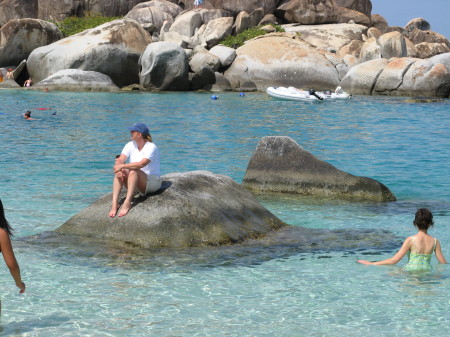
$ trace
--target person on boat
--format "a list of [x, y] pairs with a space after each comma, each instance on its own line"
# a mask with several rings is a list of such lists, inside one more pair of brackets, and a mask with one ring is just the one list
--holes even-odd
[[148, 127], [143, 123], [135, 123], [129, 128], [131, 135], [131, 141], [126, 144], [118, 158], [115, 159], [115, 164], [113, 167], [114, 174], [113, 185], [113, 192], [111, 209], [109, 213], [109, 217], [115, 217], [119, 208], [118, 198], [123, 186], [127, 189], [125, 200], [120, 208], [118, 216], [121, 217], [126, 215], [132, 206], [132, 202], [133, 196], [137, 194], [143, 195], [154, 192], [160, 189], [162, 182], [160, 176], [160, 156], [158, 148], [153, 142]]
[[398, 263], [407, 253], [408, 255], [408, 262], [404, 267], [405, 270], [426, 270], [431, 269], [431, 259], [433, 252], [434, 252], [440, 264], [446, 264], [447, 262], [442, 252], [440, 241], [426, 233], [433, 224], [433, 215], [427, 208], [421, 208], [416, 212], [415, 219], [413, 223], [418, 230], [416, 235], [406, 238], [400, 250], [391, 258], [380, 261], [372, 262], [365, 260], [358, 260], [359, 263], [370, 265], [390, 265]]
[[[22, 281], [21, 276], [20, 268], [15, 257], [11, 242], [12, 230], [5, 216], [3, 205], [0, 198], [0, 250], [3, 256], [5, 262], [9, 270], [11, 275], [15, 281], [16, 286], [20, 289], [19, 293], [24, 293], [26, 287], [24, 282]], [[1, 301], [0, 303], [0, 314], [1, 312]]]

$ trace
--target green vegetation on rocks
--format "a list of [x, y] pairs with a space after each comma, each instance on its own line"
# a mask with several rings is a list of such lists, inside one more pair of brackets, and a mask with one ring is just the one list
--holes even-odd
[[81, 18], [79, 17], [70, 17], [63, 20], [59, 22], [55, 22], [56, 25], [60, 30], [65, 37], [67, 37], [81, 32], [88, 29], [93, 28], [105, 23], [122, 18], [120, 17], [105, 17], [95, 14], [87, 14], [86, 16]]
[[[246, 41], [259, 36], [269, 33], [265, 31], [260, 28], [264, 26], [258, 26], [247, 29], [241, 33], [236, 36], [229, 36], [224, 39], [220, 44], [233, 48], [237, 48], [242, 46], [245, 42]], [[285, 31], [281, 26], [277, 25], [272, 25], [276, 30], [278, 32], [283, 32]]]

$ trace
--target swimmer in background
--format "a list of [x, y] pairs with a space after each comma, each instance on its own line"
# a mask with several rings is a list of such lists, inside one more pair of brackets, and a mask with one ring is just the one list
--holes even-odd
[[27, 111], [24, 115], [24, 119], [29, 120], [36, 120], [35, 118], [31, 118], [31, 111]]
[[364, 260], [358, 260], [359, 263], [369, 265], [390, 265], [398, 263], [407, 253], [408, 255], [408, 262], [404, 267], [404, 269], [409, 271], [414, 270], [427, 270], [431, 269], [431, 258], [434, 251], [436, 256], [440, 264], [448, 264], [442, 252], [440, 241], [426, 233], [433, 224], [433, 215], [427, 208], [420, 208], [415, 215], [414, 226], [418, 228], [418, 232], [416, 235], [406, 238], [401, 248], [393, 257], [380, 261], [372, 262]]
[[24, 82], [24, 87], [30, 87], [32, 85], [32, 81], [31, 76], [29, 79]]

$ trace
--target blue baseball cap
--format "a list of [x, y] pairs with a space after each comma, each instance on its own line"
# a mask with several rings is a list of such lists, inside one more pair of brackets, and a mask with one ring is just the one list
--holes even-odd
[[148, 134], [150, 133], [148, 127], [143, 123], [136, 123], [131, 126], [127, 128], [131, 131], [135, 131], [139, 132], [143, 134]]

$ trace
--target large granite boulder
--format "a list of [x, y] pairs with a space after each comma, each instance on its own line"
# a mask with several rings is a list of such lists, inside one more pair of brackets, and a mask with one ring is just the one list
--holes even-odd
[[368, 17], [371, 18], [372, 6], [371, 0], [334, 0], [337, 6], [350, 9], [362, 13]]
[[220, 67], [221, 63], [219, 58], [213, 54], [207, 51], [203, 52], [198, 52], [190, 59], [189, 64], [190, 67], [193, 72], [198, 72], [201, 68], [205, 67], [211, 69], [213, 73], [217, 71]]
[[389, 61], [387, 59], [379, 58], [356, 65], [350, 69], [342, 80], [339, 85], [347, 92], [353, 94], [371, 95], [377, 79]]
[[258, 144], [256, 151], [251, 158], [242, 185], [251, 190], [266, 192], [275, 192], [299, 194], [322, 196], [331, 196], [342, 197], [360, 200], [379, 201], [396, 201], [395, 196], [386, 186], [371, 178], [354, 176], [338, 169], [332, 165], [318, 159], [310, 153], [301, 148], [294, 140], [289, 137], [274, 136], [276, 137], [263, 137]]
[[144, 51], [139, 60], [140, 73], [139, 74], [139, 82], [142, 87], [148, 90], [160, 90], [183, 91], [189, 90], [189, 79], [188, 77], [189, 67], [186, 53], [183, 48], [171, 42], [160, 41], [150, 44]]
[[350, 55], [356, 57], [354, 58], [359, 58], [360, 56], [361, 51], [362, 47], [365, 43], [359, 40], [354, 40], [339, 49], [338, 54], [343, 59], [346, 55]]
[[195, 12], [197, 13], [201, 16], [203, 24], [206, 24], [210, 21], [218, 18], [227, 17], [232, 17], [231, 13], [225, 10], [221, 9], [206, 9], [205, 10], [204, 5], [202, 9], [196, 9]]
[[236, 56], [236, 52], [234, 48], [232, 48], [225, 46], [221, 45], [217, 45], [210, 49], [209, 52], [219, 58], [222, 67], [224, 68], [229, 66], [234, 60]]
[[[236, 17], [239, 12], [245, 11], [249, 13], [258, 8], [262, 8], [264, 10], [264, 14], [273, 13], [276, 7], [280, 0], [252, 0], [248, 1], [236, 0], [204, 0], [203, 3], [202, 8], [207, 10], [214, 9], [222, 9], [230, 13], [230, 16]], [[179, 3], [183, 2], [186, 10], [195, 8], [194, 5], [194, 1], [174, 0], [175, 3]]]
[[237, 55], [234, 61], [224, 74], [234, 89], [242, 90], [244, 83], [247, 88], [251, 83], [259, 90], [264, 90], [270, 86], [294, 86], [300, 88], [320, 88], [324, 90], [334, 90], [340, 81], [339, 73], [335, 64], [328, 59], [325, 51], [319, 51], [291, 33], [272, 33], [250, 40], [236, 50]]
[[375, 94], [409, 96], [449, 97], [450, 93], [450, 53], [446, 53], [434, 56], [428, 59], [402, 58], [398, 59], [394, 58], [389, 60], [382, 58], [365, 62], [357, 65], [350, 69], [342, 80], [339, 85], [346, 91], [353, 94], [364, 94], [368, 95]]
[[367, 62], [368, 61], [382, 58], [381, 52], [381, 48], [377, 42], [377, 38], [373, 37], [369, 37], [362, 45], [360, 51], [359, 58], [361, 63]]
[[448, 39], [444, 36], [438, 33], [429, 30], [425, 31], [421, 30], [417, 28], [414, 28], [413, 30], [407, 33], [407, 37], [415, 44], [418, 44], [423, 42], [434, 43], [445, 43], [446, 45], [450, 47], [450, 43]]
[[443, 54], [437, 55], [428, 59], [418, 60], [412, 64], [404, 75], [402, 83], [396, 91], [396, 95], [413, 96], [424, 96], [448, 98], [450, 95], [450, 53]]
[[139, 57], [152, 40], [148, 32], [134, 20], [115, 20], [58, 41], [49, 45], [35, 49], [30, 55], [27, 61], [28, 71], [36, 83], [63, 69], [78, 69], [88, 71], [96, 71], [109, 76], [116, 85], [120, 87], [139, 82], [138, 71], [138, 63]]
[[274, 15], [290, 23], [299, 23], [305, 25], [310, 25], [332, 23], [337, 23], [339, 18], [339, 6], [338, 8], [333, 0], [292, 0], [285, 3], [278, 7], [274, 12]]
[[360, 12], [346, 8], [338, 7], [339, 12], [339, 16], [337, 22], [340, 23], [347, 23], [351, 22], [369, 27], [371, 23], [370, 19], [371, 18]]
[[424, 42], [417, 44], [415, 47], [417, 51], [417, 56], [418, 58], [425, 59], [433, 57], [433, 56], [450, 52], [450, 49], [448, 45], [444, 43], [435, 43]]
[[53, 1], [45, 0], [23, 0], [29, 2], [38, 1], [38, 17], [45, 20], [52, 20], [59, 21], [71, 16], [83, 16], [86, 12], [93, 13], [97, 13], [103, 16], [110, 17], [116, 17], [123, 16], [129, 12], [133, 7], [146, 0], [69, 0], [60, 1], [52, 0]]
[[113, 241], [125, 242], [129, 244], [146, 248], [161, 247], [182, 247], [211, 245], [215, 246], [241, 242], [247, 239], [258, 237], [285, 226], [285, 224], [257, 202], [254, 196], [248, 191], [230, 178], [205, 171], [194, 171], [185, 173], [174, 173], [163, 176], [163, 190], [134, 201], [134, 205], [125, 217], [110, 218], [108, 214], [111, 202], [111, 194], [107, 194], [71, 218], [55, 231], [61, 233], [95, 237]]
[[210, 91], [210, 90], [215, 83], [216, 79], [215, 72], [210, 68], [206, 66], [204, 66], [199, 69], [193, 73], [189, 73], [189, 76], [190, 90], [206, 90]]
[[378, 14], [373, 14], [371, 17], [372, 27], [377, 28], [380, 32], [384, 34], [384, 33], [388, 32], [389, 28], [389, 26], [386, 19], [382, 16]]
[[388, 59], [394, 57], [404, 57], [408, 56], [407, 53], [406, 41], [404, 36], [400, 33], [395, 31], [394, 32], [390, 32], [382, 35], [376, 40], [380, 47], [381, 56]]
[[81, 17], [87, 13], [97, 13], [103, 16], [111, 17], [114, 16], [123, 16], [129, 12], [134, 6], [147, 0], [66, 0], [62, 1], [54, 0], [2, 0], [0, 3], [0, 26], [12, 19], [25, 18], [36, 18], [48, 21], [60, 21], [68, 17], [73, 16]]
[[368, 38], [361, 47], [360, 58], [360, 63], [380, 58], [385, 58], [387, 59], [395, 57], [418, 57], [419, 55], [417, 48], [411, 41], [398, 31], [394, 31], [379, 35], [379, 30], [375, 28], [371, 28], [370, 33], [371, 37]]
[[14, 19], [29, 18], [37, 18], [38, 4], [36, 0], [32, 1], [28, 0], [2, 0], [0, 7], [0, 26], [2, 26], [10, 20]]
[[178, 33], [183, 36], [191, 37], [195, 34], [196, 30], [202, 26], [203, 22], [202, 17], [199, 12], [195, 11], [188, 11], [184, 12], [177, 16], [172, 25], [170, 26], [169, 31], [174, 31]]
[[233, 35], [237, 35], [241, 33], [252, 26], [251, 18], [249, 14], [247, 12], [243, 11], [238, 14], [235, 20], [233, 27]]
[[394, 58], [387, 63], [384, 67], [382, 71], [377, 78], [375, 85], [373, 89], [373, 93], [380, 94], [386, 94], [388, 95], [396, 91], [403, 82], [404, 75], [413, 63], [417, 61], [417, 59], [406, 57], [400, 58]]
[[22, 60], [27, 59], [30, 54], [34, 49], [50, 44], [63, 38], [62, 34], [55, 24], [46, 21], [35, 19], [14, 19], [9, 21], [1, 27], [0, 32], [1, 39], [0, 52], [0, 65], [12, 65], [17, 66]]
[[354, 40], [362, 41], [362, 35], [366, 33], [368, 29], [366, 26], [358, 24], [346, 24], [341, 23], [341, 24], [311, 25], [312, 26], [290, 24], [282, 25], [286, 32], [299, 33], [301, 38], [302, 39], [311, 45], [326, 50], [332, 49], [338, 51], [344, 46]]
[[232, 33], [233, 21], [233, 17], [224, 17], [211, 20], [206, 24], [201, 26], [195, 34], [192, 39], [192, 43], [195, 45], [204, 45], [209, 49], [217, 45], [219, 42]]
[[415, 18], [411, 20], [404, 26], [404, 29], [406, 33], [411, 32], [415, 29], [418, 29], [424, 31], [431, 30], [431, 26], [430, 26], [429, 22], [422, 18]]
[[97, 92], [107, 91], [107, 92], [120, 90], [112, 81], [108, 76], [98, 72], [90, 71], [85, 71], [77, 69], [64, 69], [66, 70], [61, 70], [36, 84], [30, 88], [38, 90], [43, 89], [52, 91], [56, 90], [63, 91], [99, 91]]
[[165, 21], [172, 23], [174, 18], [169, 12], [170, 8], [165, 6], [169, 4], [178, 8], [180, 13], [182, 9], [178, 6], [167, 1], [160, 0], [158, 1], [152, 1], [143, 3], [136, 6], [124, 17], [127, 19], [131, 19], [135, 20], [141, 24], [145, 30], [152, 34], [155, 31], [159, 33]]
[[158, 8], [162, 11], [167, 13], [171, 15], [172, 18], [176, 18], [182, 11], [183, 9], [178, 5], [173, 2], [165, 0], [153, 0], [149, 1], [143, 2], [135, 6], [132, 10], [132, 11], [137, 9], [144, 8], [153, 7]]

